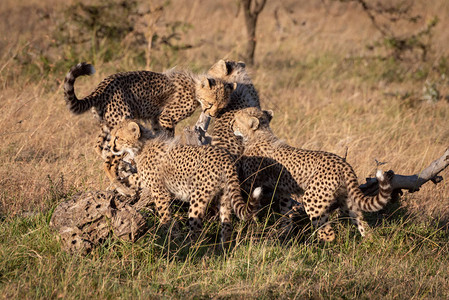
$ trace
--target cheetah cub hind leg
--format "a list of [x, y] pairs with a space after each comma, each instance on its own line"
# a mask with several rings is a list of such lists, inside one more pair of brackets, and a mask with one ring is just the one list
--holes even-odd
[[100, 134], [98, 135], [95, 146], [95, 152], [106, 161], [111, 154], [110, 145], [109, 145], [111, 138], [110, 132], [109, 128], [105, 125], [104, 124], [101, 128]]
[[249, 221], [252, 220], [254, 221], [257, 213], [260, 207], [260, 200], [263, 195], [263, 191], [262, 187], [256, 187], [249, 197], [244, 208], [239, 205], [240, 209], [236, 207], [232, 208], [232, 203], [226, 200], [221, 202], [220, 205], [219, 211], [221, 227], [221, 250], [226, 251], [230, 250], [232, 245], [232, 232], [231, 211], [237, 209], [241, 211], [239, 214], [236, 210], [237, 217], [240, 215], [240, 219]]

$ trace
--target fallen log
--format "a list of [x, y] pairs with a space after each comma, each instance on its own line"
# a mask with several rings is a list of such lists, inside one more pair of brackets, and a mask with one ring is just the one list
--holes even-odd
[[134, 242], [147, 231], [147, 225], [145, 219], [132, 205], [135, 199], [131, 197], [123, 196], [114, 191], [96, 191], [79, 193], [69, 199], [62, 202], [55, 208], [50, 221], [50, 227], [57, 231], [63, 249], [68, 252], [73, 253], [87, 254], [96, 246], [100, 244], [111, 236], [119, 239]]
[[211, 143], [211, 136], [207, 134], [207, 130], [209, 126], [211, 118], [202, 112], [196, 124], [192, 128], [188, 127], [184, 128], [184, 132], [186, 144], [191, 145], [206, 145]]
[[[403, 175], [395, 174], [392, 180], [392, 184], [394, 193], [400, 193], [404, 190], [408, 190], [410, 193], [414, 193], [420, 189], [422, 185], [431, 180], [435, 184], [437, 184], [443, 180], [443, 176], [437, 175], [449, 166], [449, 148], [447, 148], [443, 155], [437, 159], [433, 161], [430, 165], [417, 174], [409, 175]], [[378, 187], [378, 183], [376, 178], [366, 178], [366, 183], [360, 185], [360, 189], [364, 192], [365, 195], [373, 195], [377, 194]]]

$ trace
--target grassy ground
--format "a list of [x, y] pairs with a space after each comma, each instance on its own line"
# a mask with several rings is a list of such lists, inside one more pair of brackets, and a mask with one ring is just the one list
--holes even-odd
[[319, 244], [310, 239], [310, 232], [306, 233], [306, 240], [292, 239], [285, 243], [267, 237], [261, 238], [251, 230], [246, 231], [234, 250], [227, 255], [214, 253], [204, 243], [203, 248], [171, 249], [154, 234], [148, 234], [135, 245], [110, 241], [86, 257], [72, 256], [60, 251], [59, 245], [48, 228], [46, 214], [40, 214], [34, 217], [8, 219], [1, 224], [1, 235], [0, 262], [2, 295], [6, 298], [82, 298], [191, 297], [208, 298], [253, 297], [270, 299], [274, 297], [291, 298], [421, 298], [448, 298], [448, 243], [447, 234], [432, 223], [420, 223], [404, 218], [386, 221], [376, 228], [372, 237], [362, 241], [347, 225], [336, 226], [339, 234], [336, 242], [331, 244]]
[[[232, 252], [225, 255], [212, 250], [206, 243], [190, 248], [169, 243], [155, 231], [151, 231], [135, 244], [110, 241], [86, 257], [72, 256], [63, 252], [48, 225], [52, 210], [60, 201], [78, 191], [107, 189], [109, 183], [92, 148], [99, 127], [91, 115], [73, 116], [65, 106], [62, 95], [62, 80], [70, 65], [82, 60], [93, 62], [98, 72], [92, 77], [76, 80], [77, 95], [86, 95], [106, 76], [118, 71], [141, 69], [145, 66], [144, 47], [120, 39], [96, 37], [94, 30], [83, 27], [79, 34], [89, 41], [73, 43], [56, 30], [58, 26], [73, 37], [79, 30], [71, 17], [79, 8], [66, 9], [73, 1], [7, 1], [0, 2], [0, 32], [9, 32], [0, 39], [0, 293], [5, 298], [109, 298], [164, 297], [231, 298], [236, 297], [279, 298], [449, 298], [448, 253], [449, 185], [446, 180], [437, 185], [428, 182], [419, 192], [404, 194], [400, 201], [381, 213], [367, 215], [373, 230], [372, 237], [362, 240], [352, 225], [336, 220], [337, 241], [330, 244], [318, 244], [309, 228], [301, 231], [289, 239], [280, 241], [260, 224], [247, 226], [236, 223], [237, 244]], [[270, 1], [260, 17], [257, 35], [256, 65], [249, 68], [264, 108], [274, 110], [273, 130], [291, 145], [345, 155], [362, 181], [376, 170], [375, 159], [387, 163], [382, 167], [403, 174], [417, 173], [442, 154], [449, 145], [449, 61], [448, 2], [441, 0], [430, 5], [425, 1], [414, 1], [414, 10], [423, 16], [416, 24], [399, 26], [398, 33], [403, 34], [419, 29], [436, 15], [440, 20], [432, 33], [431, 48], [426, 61], [420, 61], [418, 52], [408, 52], [402, 61], [391, 59], [386, 48], [367, 49], [367, 45], [382, 38], [357, 4], [326, 1]], [[162, 71], [176, 65], [203, 72], [219, 58], [239, 59], [246, 43], [242, 11], [236, 18], [236, 5], [225, 1], [171, 1], [157, 25], [159, 36], [169, 36], [174, 29], [180, 40], [170, 40], [178, 48], [156, 43], [152, 53], [151, 70]], [[424, 101], [426, 82], [435, 86], [440, 95], [437, 101]], [[216, 230], [216, 223], [207, 231], [211, 236]], [[180, 126], [195, 122], [194, 117]], [[446, 169], [441, 175], [446, 178], [449, 174]], [[193, 47], [179, 51], [185, 45]]]

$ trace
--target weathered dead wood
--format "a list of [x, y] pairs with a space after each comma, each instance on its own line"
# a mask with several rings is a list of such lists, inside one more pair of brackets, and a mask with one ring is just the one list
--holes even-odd
[[209, 126], [211, 118], [202, 112], [196, 124], [192, 128], [188, 127], [184, 128], [184, 132], [186, 144], [193, 145], [206, 145], [211, 143], [211, 136], [207, 134], [207, 130]]
[[[442, 181], [443, 177], [438, 174], [448, 167], [449, 163], [449, 148], [447, 148], [443, 155], [439, 158], [434, 161], [427, 167], [418, 174], [410, 175], [403, 175], [395, 174], [392, 181], [393, 190], [397, 192], [401, 190], [407, 190], [412, 193], [418, 191], [422, 185], [431, 180], [435, 185], [436, 184]], [[377, 193], [378, 188], [378, 184], [376, 178], [367, 178], [365, 183], [360, 186], [361, 190], [367, 195], [372, 195]]]
[[97, 191], [93, 192], [86, 192], [80, 193], [69, 199], [59, 204], [54, 211], [49, 225], [59, 234], [62, 248], [68, 252], [86, 254], [90, 252], [92, 248], [104, 242], [108, 237], [112, 236], [124, 240], [135, 242], [147, 229], [147, 225], [144, 218], [131, 204], [135, 199], [123, 196], [114, 191], [110, 191], [100, 192]]

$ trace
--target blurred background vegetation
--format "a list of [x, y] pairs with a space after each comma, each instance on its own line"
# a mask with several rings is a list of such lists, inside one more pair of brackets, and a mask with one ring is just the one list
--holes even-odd
[[[388, 68], [382, 75], [389, 80], [401, 80], [412, 77], [418, 79], [427, 78], [431, 70], [447, 76], [448, 66], [444, 28], [445, 24], [445, 1], [437, 1], [430, 7], [423, 1], [413, 0], [381, 1], [369, 2], [361, 0], [325, 0], [312, 3], [305, 1], [275, 1], [265, 6], [266, 1], [246, 0], [227, 3], [194, 0], [188, 3], [176, 1], [125, 1], [115, 0], [69, 1], [64, 4], [50, 0], [37, 4], [32, 1], [21, 1], [19, 5], [11, 1], [2, 1], [2, 31], [14, 33], [3, 36], [0, 46], [4, 56], [12, 59], [19, 72], [38, 78], [43, 75], [62, 73], [78, 61], [85, 60], [96, 64], [119, 63], [126, 69], [140, 67], [163, 69], [187, 61], [192, 61], [194, 56], [202, 53], [210, 57], [228, 56], [244, 60], [251, 64], [255, 56], [248, 47], [248, 40], [254, 40], [261, 44], [256, 53], [256, 64], [276, 63], [281, 57], [284, 65], [302, 62], [318, 50], [333, 55], [341, 55], [348, 60], [362, 60], [367, 63], [372, 60], [388, 61], [384, 67]], [[247, 15], [252, 13], [253, 18], [260, 19], [257, 28], [257, 39], [248, 35]], [[406, 62], [407, 67], [414, 66], [419, 70], [402, 70], [400, 62]], [[290, 47], [294, 44], [301, 45], [300, 49]]]

